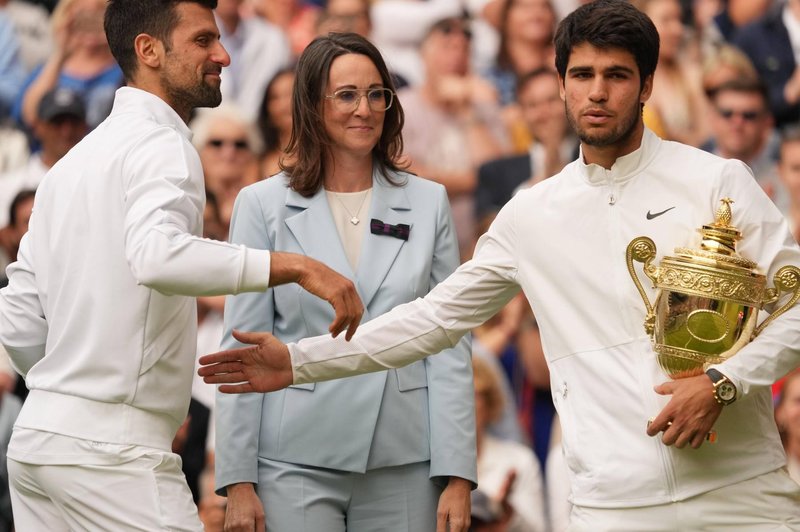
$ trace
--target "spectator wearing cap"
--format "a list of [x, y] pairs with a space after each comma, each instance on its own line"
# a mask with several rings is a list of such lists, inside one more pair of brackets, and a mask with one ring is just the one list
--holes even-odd
[[33, 134], [40, 146], [39, 150], [30, 155], [27, 164], [0, 176], [0, 182], [4, 184], [0, 189], [0, 228], [8, 224], [8, 208], [15, 195], [22, 189], [36, 189], [48, 170], [85, 136], [88, 130], [85, 105], [77, 92], [64, 88], [57, 88], [45, 94], [39, 102], [37, 113], [39, 118], [33, 126]]
[[462, 257], [469, 251], [475, 231], [473, 192], [477, 183], [477, 170], [482, 163], [508, 153], [508, 142], [505, 128], [500, 116], [497, 93], [489, 82], [473, 74], [469, 66], [471, 35], [469, 20], [457, 17], [442, 19], [433, 25], [423, 42], [421, 50], [425, 71], [425, 80], [422, 85], [397, 91], [405, 112], [405, 123], [403, 131], [405, 153], [410, 160], [412, 172], [440, 183], [446, 187], [449, 196]]

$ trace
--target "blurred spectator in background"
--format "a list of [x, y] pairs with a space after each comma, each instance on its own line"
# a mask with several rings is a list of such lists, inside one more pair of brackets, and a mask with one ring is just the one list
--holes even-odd
[[761, 81], [745, 78], [727, 81], [712, 91], [710, 97], [712, 108], [710, 119], [712, 138], [702, 147], [707, 151], [728, 159], [737, 159], [746, 163], [752, 170], [755, 178], [782, 212], [787, 213], [789, 206], [789, 198], [778, 176], [776, 165], [779, 147], [779, 137], [774, 128], [774, 122], [769, 110], [767, 90]]
[[322, 35], [332, 32], [353, 32], [365, 37], [369, 38], [371, 31], [370, 6], [369, 0], [328, 0], [317, 21], [317, 34]]
[[214, 194], [219, 202], [220, 216], [226, 232], [229, 224], [235, 199], [240, 189], [263, 178], [259, 162], [263, 147], [263, 142], [255, 125], [236, 107], [230, 104], [224, 104], [212, 109], [201, 109], [190, 125], [193, 135], [192, 141], [199, 153], [205, 177], [206, 188]]
[[722, 44], [704, 57], [702, 69], [702, 84], [703, 90], [708, 97], [715, 89], [727, 81], [744, 79], [759, 80], [759, 74], [746, 54], [731, 44]]
[[286, 69], [277, 73], [270, 82], [266, 89], [258, 114], [257, 125], [265, 145], [265, 149], [261, 161], [261, 176], [268, 177], [280, 171], [280, 159], [286, 156], [285, 150], [288, 145], [292, 127], [292, 91], [295, 78], [294, 69]]
[[773, 0], [724, 0], [722, 9], [713, 19], [714, 25], [719, 33], [725, 41], [731, 42], [735, 37], [738, 30], [748, 24], [763, 16], [773, 2]]
[[[495, 532], [542, 532], [546, 530], [544, 487], [540, 466], [535, 456], [528, 447], [517, 442], [498, 439], [486, 433], [487, 426], [498, 419], [503, 409], [503, 397], [495, 371], [481, 358], [473, 358], [478, 459], [478, 493], [484, 493], [489, 502], [489, 516], [482, 516], [475, 520], [475, 530], [491, 530]], [[508, 508], [501, 505], [504, 500], [508, 502]]]
[[291, 56], [288, 41], [284, 32], [279, 28], [256, 16], [242, 18], [241, 12], [243, 0], [219, 0], [214, 14], [221, 34], [220, 40], [231, 57], [231, 63], [223, 72], [221, 89], [224, 102], [235, 103], [246, 116], [254, 116], [258, 113], [260, 104], [267, 86], [276, 73], [288, 66]]
[[737, 33], [733, 42], [749, 56], [763, 80], [769, 88], [770, 106], [778, 128], [793, 123], [797, 123], [800, 119], [800, 42], [800, 0], [787, 0], [783, 2], [777, 2], [767, 14], [743, 28]]
[[212, 460], [200, 476], [200, 499], [198, 503], [198, 511], [199, 517], [204, 526], [205, 532], [223, 532], [227, 502], [227, 498], [216, 494], [214, 487], [215, 482], [214, 469], [214, 464]]
[[780, 431], [787, 457], [787, 465], [789, 474], [796, 482], [800, 483], [800, 371], [795, 371], [787, 376], [784, 382], [775, 411], [776, 421]]
[[462, 256], [469, 251], [475, 230], [473, 193], [477, 182], [477, 170], [480, 164], [507, 153], [507, 136], [499, 115], [496, 92], [488, 82], [470, 72], [469, 64], [471, 35], [467, 19], [459, 18], [446, 18], [434, 23], [422, 45], [422, 55], [425, 67], [425, 82], [420, 86], [399, 91], [398, 96], [405, 111], [405, 125], [403, 131], [405, 153], [409, 158], [412, 172], [443, 184], [448, 192]]
[[19, 44], [11, 20], [0, 9], [0, 122], [7, 117], [22, 86], [25, 73], [20, 54]]
[[123, 84], [122, 72], [111, 54], [103, 27], [106, 0], [61, 0], [52, 16], [53, 31], [55, 40], [55, 48], [45, 63], [34, 71], [27, 81], [17, 101], [14, 112], [16, 117], [29, 128], [36, 123], [39, 102], [44, 94], [56, 87], [65, 87], [75, 90], [83, 97], [87, 110], [87, 122], [92, 129], [110, 113], [115, 90]]
[[483, 75], [492, 82], [497, 91], [502, 106], [511, 105], [516, 101], [516, 93], [518, 78], [524, 74], [542, 67], [553, 68], [555, 58], [552, 40], [555, 31], [556, 17], [550, 0], [504, 0], [500, 16], [500, 44], [495, 64]]
[[478, 173], [478, 182], [475, 194], [475, 211], [477, 220], [482, 221], [485, 216], [497, 213], [522, 184], [532, 185], [561, 171], [564, 166], [578, 157], [578, 140], [567, 121], [563, 102], [560, 97], [557, 73], [552, 67], [541, 67], [522, 76], [518, 81], [517, 98], [526, 129], [532, 140], [525, 153], [492, 160], [480, 166]]
[[29, 222], [33, 207], [35, 190], [27, 189], [18, 192], [13, 198], [7, 209], [8, 224], [0, 229], [0, 272], [0, 286], [5, 286], [8, 280], [6, 276], [5, 267], [16, 260], [21, 239], [28, 230]]
[[657, 29], [660, 39], [659, 58], [654, 80], [652, 95], [645, 105], [644, 112], [645, 124], [662, 138], [679, 141], [694, 146], [700, 146], [707, 140], [709, 133], [706, 117], [708, 110], [701, 83], [701, 66], [697, 58], [692, 58], [684, 49], [684, 29], [680, 2], [676, 0], [633, 0], [632, 3], [651, 18]]
[[316, 35], [316, 26], [320, 11], [319, 7], [303, 0], [251, 0], [251, 5], [256, 14], [268, 22], [282, 29], [289, 41], [291, 55], [293, 59], [297, 58]]
[[5, 14], [12, 22], [20, 49], [20, 55], [26, 74], [45, 61], [52, 52], [53, 47], [49, 12], [44, 7], [22, 0], [0, 0], [0, 13]]
[[65, 88], [57, 88], [45, 94], [39, 102], [37, 113], [37, 118], [32, 127], [34, 137], [40, 146], [40, 150], [30, 155], [27, 164], [0, 176], [0, 228], [8, 223], [8, 208], [18, 191], [25, 189], [36, 189], [48, 170], [85, 136], [88, 130], [86, 119], [86, 111], [83, 101], [76, 92]]
[[[725, 0], [690, 0], [689, 12], [691, 13], [691, 44], [694, 49], [693, 52], [697, 54], [700, 58], [704, 58], [714, 51], [714, 49], [725, 42], [713, 19], [723, 11], [725, 4]], [[684, 5], [688, 2], [683, 1]]]
[[800, 128], [795, 127], [784, 131], [782, 135], [779, 153], [778, 172], [782, 183], [789, 197], [789, 207], [787, 215], [789, 226], [796, 240], [800, 241]]
[[425, 71], [420, 52], [421, 44], [433, 24], [445, 18], [463, 16], [463, 8], [459, 0], [380, 0], [371, 6], [372, 40], [381, 51], [391, 72], [401, 77], [403, 85], [418, 86], [425, 80]]

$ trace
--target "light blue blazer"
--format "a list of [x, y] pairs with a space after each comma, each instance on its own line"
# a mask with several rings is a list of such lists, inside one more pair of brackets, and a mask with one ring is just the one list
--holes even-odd
[[[216, 395], [216, 484], [221, 493], [227, 485], [242, 482], [257, 483], [258, 457], [296, 464], [356, 472], [377, 468], [430, 461], [430, 478], [456, 476], [476, 482], [476, 457], [473, 391], [469, 339], [464, 339], [454, 348], [400, 369], [299, 386], [268, 394]], [[254, 248], [293, 252], [313, 257], [354, 281], [366, 310], [362, 323], [403, 303], [421, 297], [458, 267], [458, 251], [445, 189], [440, 185], [403, 172], [392, 176], [404, 186], [391, 186], [376, 170], [369, 213], [361, 222], [368, 225], [372, 218], [388, 224], [408, 224], [411, 228], [407, 242], [392, 236], [371, 234], [367, 226], [357, 270], [351, 271], [323, 189], [308, 199], [288, 188], [284, 173], [243, 189], [237, 198], [231, 226], [231, 241]], [[226, 299], [224, 349], [240, 346], [229, 334], [232, 328], [250, 331], [268, 331], [284, 342], [326, 333], [335, 313], [329, 304], [294, 284], [278, 286], [263, 293], [240, 294]]]

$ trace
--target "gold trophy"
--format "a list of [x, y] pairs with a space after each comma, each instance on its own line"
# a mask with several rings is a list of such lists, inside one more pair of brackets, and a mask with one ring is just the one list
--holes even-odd
[[[699, 249], [675, 248], [675, 256], [664, 257], [658, 266], [651, 264], [656, 255], [656, 244], [648, 237], [637, 237], [630, 242], [626, 251], [626, 260], [629, 272], [644, 302], [646, 309], [645, 330], [651, 337], [660, 367], [672, 379], [701, 375], [709, 365], [719, 363], [733, 355], [762, 331], [768, 324], [795, 304], [800, 298], [800, 268], [786, 265], [777, 271], [773, 279], [774, 288], [766, 288], [766, 277], [757, 271], [757, 264], [737, 254], [734, 246], [742, 237], [741, 232], [731, 225], [731, 199], [724, 198], [716, 212], [714, 222], [701, 227], [702, 241]], [[655, 302], [651, 305], [634, 268], [634, 260], [643, 264], [644, 272], [658, 290]], [[788, 301], [757, 326], [758, 312], [764, 306], [778, 301], [786, 293], [792, 294]]]

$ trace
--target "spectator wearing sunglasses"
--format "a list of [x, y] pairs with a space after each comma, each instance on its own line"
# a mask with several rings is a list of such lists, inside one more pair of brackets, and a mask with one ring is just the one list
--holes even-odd
[[231, 104], [224, 104], [217, 108], [203, 110], [189, 125], [194, 133], [193, 142], [199, 153], [205, 176], [206, 188], [217, 196], [222, 222], [226, 232], [230, 220], [234, 201], [239, 191], [245, 186], [255, 182], [263, 177], [260, 168], [260, 155], [263, 150], [263, 141], [257, 128], [243, 113], [239, 108]]
[[776, 165], [779, 141], [774, 125], [774, 121], [769, 109], [767, 89], [759, 79], [744, 78], [732, 79], [721, 84], [709, 93], [711, 107], [709, 123], [712, 131], [712, 138], [703, 148], [724, 158], [741, 160], [749, 166], [758, 182], [782, 212], [786, 213], [788, 206], [788, 195], [778, 176]]

